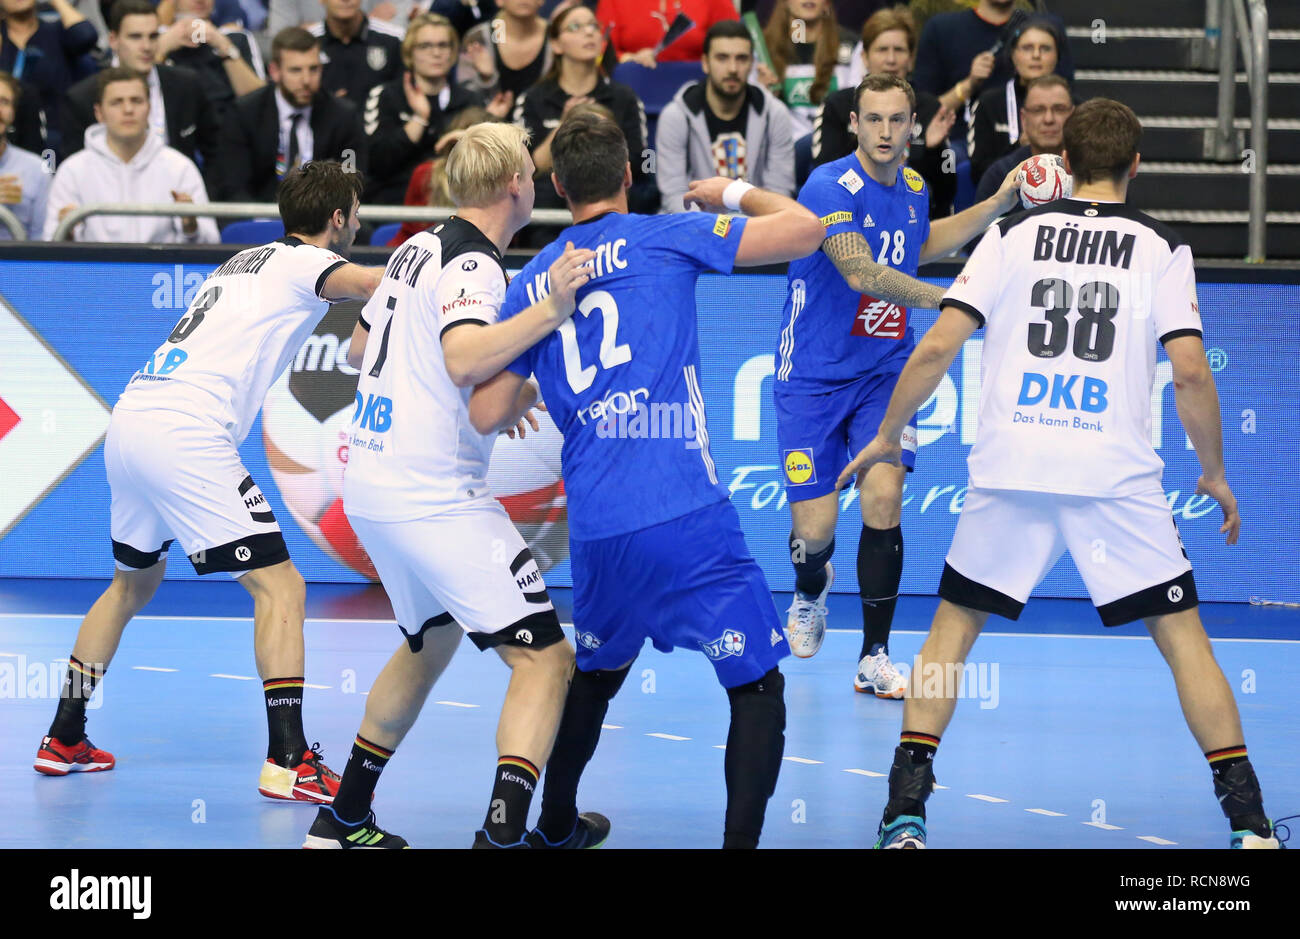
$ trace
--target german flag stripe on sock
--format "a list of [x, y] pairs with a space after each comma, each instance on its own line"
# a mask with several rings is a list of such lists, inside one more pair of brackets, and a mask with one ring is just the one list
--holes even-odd
[[1225, 760], [1237, 758], [1247, 758], [1247, 748], [1243, 745], [1206, 752], [1205, 756], [1211, 765]]
[[358, 734], [354, 742], [356, 746], [378, 757], [386, 760], [390, 758], [394, 751], [386, 749], [365, 739]]
[[927, 745], [935, 748], [939, 745], [940, 741], [939, 737], [922, 733], [904, 731], [900, 736], [900, 744], [914, 743]]
[[103, 671], [85, 664], [74, 658], [69, 657], [69, 667], [81, 675], [95, 679], [102, 677]]
[[304, 678], [300, 677], [291, 677], [289, 678], [282, 678], [272, 679], [264, 681], [263, 686], [265, 691], [292, 689], [302, 689], [304, 686]]
[[523, 758], [514, 756], [503, 756], [499, 758], [498, 766], [511, 765], [526, 770], [536, 779], [540, 777], [540, 771], [530, 762]]

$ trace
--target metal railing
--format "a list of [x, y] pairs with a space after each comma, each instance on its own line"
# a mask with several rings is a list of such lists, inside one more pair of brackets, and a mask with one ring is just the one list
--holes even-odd
[[0, 205], [0, 223], [2, 223], [10, 230], [13, 240], [21, 241], [26, 239], [27, 233], [25, 228], [13, 212], [4, 205]]
[[1218, 91], [1217, 122], [1207, 156], [1219, 161], [1230, 162], [1241, 158], [1234, 126], [1236, 95], [1236, 52], [1240, 44], [1250, 95], [1250, 148], [1249, 225], [1247, 261], [1264, 261], [1266, 250], [1266, 230], [1268, 147], [1268, 17], [1265, 0], [1208, 0], [1204, 65], [1209, 55], [1216, 55], [1219, 80]]
[[[196, 216], [228, 219], [237, 218], [265, 218], [278, 219], [278, 206], [273, 203], [210, 203], [209, 204], [170, 203], [97, 203], [79, 206], [61, 220], [55, 230], [51, 240], [56, 243], [65, 240], [75, 225], [88, 217], [98, 215], [139, 216]], [[358, 218], [367, 221], [402, 222], [433, 222], [446, 220], [455, 214], [455, 208], [402, 206], [370, 205], [360, 207]], [[530, 220], [535, 223], [567, 225], [572, 224], [572, 214], [566, 209], [534, 209]]]

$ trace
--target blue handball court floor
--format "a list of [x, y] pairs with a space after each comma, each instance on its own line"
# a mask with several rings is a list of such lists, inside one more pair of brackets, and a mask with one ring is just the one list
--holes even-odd
[[[0, 580], [0, 799], [6, 807], [0, 847], [278, 847], [300, 846], [315, 808], [265, 800], [255, 790], [266, 741], [265, 715], [252, 652], [251, 600], [236, 583], [169, 582], [128, 631], [89, 713], [90, 739], [117, 756], [114, 771], [49, 779], [32, 771], [32, 758], [49, 723], [80, 618], [105, 585], [99, 581]], [[1228, 828], [1216, 804], [1205, 760], [1185, 727], [1169, 672], [1140, 623], [1104, 632], [1087, 601], [1039, 599], [1015, 624], [993, 617], [975, 648], [961, 687], [963, 697], [936, 759], [939, 789], [928, 802], [931, 847], [1226, 848]], [[579, 807], [605, 812], [614, 824], [608, 847], [718, 847], [721, 842], [728, 705], [705, 656], [680, 650], [667, 657], [647, 646], [609, 711], [600, 746], [584, 778]], [[788, 720], [782, 776], [768, 810], [762, 845], [775, 848], [859, 848], [871, 845], [886, 795], [886, 777], [900, 728], [902, 704], [855, 693], [851, 685], [861, 638], [856, 596], [832, 598], [829, 635], [819, 655], [809, 660], [786, 659]], [[496, 656], [464, 642], [380, 783], [375, 805], [379, 822], [419, 847], [466, 847], [483, 819], [495, 757], [494, 731], [509, 672]], [[1300, 610], [1221, 604], [1201, 607], [1215, 652], [1237, 696], [1250, 753], [1273, 817], [1300, 813]], [[308, 587], [306, 730], [341, 772], [371, 683], [400, 640], [385, 597], [378, 588], [313, 585]], [[938, 601], [906, 596], [899, 604], [891, 648], [895, 662], [911, 664]], [[552, 590], [565, 621], [569, 591]], [[788, 594], [773, 597], [783, 611]]]

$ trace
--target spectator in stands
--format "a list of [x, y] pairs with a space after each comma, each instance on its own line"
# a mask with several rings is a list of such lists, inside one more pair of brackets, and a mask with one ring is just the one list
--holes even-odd
[[1027, 83], [1035, 78], [1054, 73], [1065, 39], [1046, 18], [1030, 17], [1013, 33], [1006, 47], [1015, 74], [1004, 83], [988, 87], [977, 99], [971, 109], [967, 143], [973, 179], [980, 180], [991, 164], [1023, 143], [1019, 112], [1023, 104]]
[[662, 212], [685, 212], [682, 198], [694, 180], [718, 176], [746, 180], [753, 185], [792, 197], [795, 192], [793, 142], [789, 110], [765, 89], [747, 82], [753, 63], [753, 44], [745, 25], [732, 19], [714, 23], [705, 36], [703, 67], [705, 79], [683, 87], [661, 113], [656, 132], [656, 178], [662, 197]]
[[[437, 141], [433, 158], [418, 165], [412, 174], [403, 202], [406, 206], [418, 206], [455, 207], [447, 188], [445, 172], [446, 157], [468, 128], [478, 123], [494, 120], [493, 116], [483, 107], [470, 107], [462, 111], [449, 121], [446, 133]], [[414, 235], [429, 228], [433, 222], [403, 222], [397, 233], [388, 241], [387, 246], [396, 247]]]
[[222, 29], [212, 24], [213, 0], [176, 0], [176, 18], [159, 38], [155, 61], [175, 67], [186, 68], [197, 74], [220, 123], [224, 121], [236, 98], [248, 94], [265, 86], [261, 54], [254, 39], [246, 31], [230, 28]]
[[[50, 189], [44, 227], [44, 239], [51, 239], [60, 220], [79, 205], [97, 202], [153, 203], [171, 202], [204, 204], [209, 200], [196, 164], [174, 149], [165, 145], [149, 127], [149, 88], [144, 76], [124, 66], [101, 71], [95, 114], [99, 122], [86, 130], [84, 149], [61, 162]], [[80, 241], [142, 243], [216, 243], [220, 238], [212, 218], [188, 216], [122, 216], [94, 215], [73, 227], [72, 239]]]
[[[34, 85], [9, 76], [17, 83], [18, 91], [15, 116], [7, 131], [8, 142], [27, 151], [43, 155], [48, 148], [47, 135], [48, 121], [43, 108], [39, 89]], [[7, 75], [10, 73], [0, 71], [0, 75]]]
[[[1027, 15], [1026, 11], [1016, 9], [1016, 0], [979, 0], [977, 8], [935, 15], [925, 23], [918, 46], [915, 70], [912, 83], [915, 88], [938, 96], [943, 103], [957, 113], [951, 139], [965, 147], [965, 134], [968, 127], [966, 105], [973, 102], [983, 89], [1001, 86], [1012, 74], [1010, 61], [996, 54], [1002, 50], [1011, 31], [1017, 28]], [[1068, 79], [1073, 79], [1073, 66], [1067, 45], [1062, 45], [1056, 71]], [[1060, 34], [1064, 36], [1064, 24], [1059, 17], [1048, 16]]]
[[830, 0], [779, 0], [764, 28], [764, 37], [772, 63], [771, 70], [761, 63], [757, 67], [758, 80], [789, 107], [794, 121], [794, 137], [798, 139], [810, 134], [816, 113], [826, 96], [848, 85], [849, 63], [857, 37], [839, 28]]
[[[372, 88], [365, 110], [365, 130], [370, 139], [370, 167], [366, 203], [397, 204], [403, 199], [414, 168], [434, 155], [436, 144], [443, 138], [448, 122], [464, 109], [484, 105], [481, 95], [449, 80], [457, 61], [459, 39], [450, 21], [437, 14], [419, 14], [411, 20], [401, 47], [402, 59], [407, 71], [398, 79]], [[496, 119], [504, 119], [511, 111], [502, 97], [488, 109]]]
[[468, 45], [468, 31], [481, 25], [492, 21], [506, 4], [499, 4], [493, 0], [433, 0], [428, 6], [428, 12], [436, 13], [448, 18]]
[[[7, 73], [0, 72], [0, 203], [14, 213], [25, 229], [28, 239], [42, 238], [50, 180], [44, 161], [34, 153], [9, 143], [8, 136], [22, 92], [20, 83]], [[7, 226], [0, 225], [0, 240], [9, 240], [13, 237]]]
[[218, 193], [221, 201], [275, 202], [279, 183], [291, 168], [314, 159], [331, 159], [365, 173], [368, 165], [368, 147], [359, 110], [347, 101], [323, 92], [320, 39], [299, 27], [289, 27], [276, 35], [271, 43], [271, 84], [239, 99], [224, 124], [217, 169]]
[[[925, 178], [930, 190], [930, 218], [946, 217], [951, 213], [956, 187], [955, 167], [950, 160], [945, 171], [945, 153], [948, 149], [948, 135], [955, 119], [955, 113], [942, 105], [934, 95], [914, 89], [916, 96], [916, 117], [907, 163]], [[909, 10], [902, 5], [879, 10], [868, 19], [862, 28], [863, 74], [888, 74], [907, 79], [913, 67], [917, 38], [915, 22]], [[812, 160], [814, 167], [838, 159], [854, 151], [858, 145], [857, 135], [851, 124], [856, 86], [841, 89], [827, 96], [815, 120], [812, 141]]]
[[[602, 30], [609, 29], [610, 40], [620, 63], [631, 61], [652, 69], [658, 61], [693, 61], [701, 59], [706, 33], [714, 23], [724, 20], [735, 20], [739, 17], [731, 0], [599, 0], [596, 11]], [[694, 26], [664, 48], [658, 48], [678, 14], [683, 14], [694, 22]]]
[[[216, 156], [220, 127], [216, 111], [205, 94], [198, 76], [187, 69], [155, 64], [159, 35], [159, 16], [150, 0], [116, 0], [110, 12], [109, 45], [112, 55], [110, 66], [125, 66], [146, 75], [150, 93], [149, 125], [162, 141], [196, 162], [201, 158], [205, 174], [210, 173]], [[95, 122], [94, 109], [98, 90], [95, 76], [90, 76], [70, 88], [63, 110], [64, 155], [82, 150], [85, 129]], [[205, 180], [211, 185], [211, 175], [205, 175]]]
[[60, 111], [62, 99], [79, 74], [79, 59], [94, 50], [99, 39], [95, 28], [65, 0], [49, 0], [58, 17], [58, 21], [38, 18], [36, 0], [0, 0], [0, 71], [5, 71], [21, 81], [36, 87], [47, 122], [45, 134], [47, 145], [61, 153]]
[[400, 77], [403, 70], [401, 52], [403, 32], [386, 21], [367, 16], [362, 12], [360, 0], [321, 0], [325, 13], [324, 21], [312, 26], [308, 32], [320, 39], [324, 69], [321, 86], [328, 95], [345, 97], [359, 109], [364, 108], [371, 88]]
[[523, 92], [535, 85], [551, 67], [551, 47], [547, 39], [547, 21], [537, 14], [542, 0], [504, 0], [499, 16], [475, 27], [465, 34], [464, 50], [457, 77], [469, 87], [480, 92], [489, 101], [499, 94], [507, 95], [511, 106]]
[[[289, 26], [300, 26], [307, 29], [321, 22], [323, 13], [319, 0], [269, 0], [266, 28], [272, 35]], [[404, 30], [410, 17], [419, 13], [429, 6], [429, 0], [363, 0], [361, 10], [371, 18], [388, 22], [397, 30]], [[442, 6], [464, 8], [468, 17], [473, 17], [473, 7], [458, 0], [434, 0], [432, 11], [446, 14]], [[478, 0], [479, 10], [489, 9], [489, 15], [496, 11], [492, 0]], [[476, 21], [471, 18], [466, 26], [461, 26], [456, 17], [452, 18], [459, 32]], [[251, 0], [240, 0], [242, 4]]]
[[[1075, 108], [1068, 82], [1059, 75], [1047, 74], [1031, 80], [1028, 84], [1020, 110], [1020, 121], [1026, 141], [1024, 145], [999, 158], [991, 164], [980, 179], [975, 199], [977, 203], [995, 192], [1010, 170], [1029, 157], [1046, 153], [1061, 154], [1063, 147], [1063, 127]], [[1022, 210], [1018, 201], [1008, 215], [1015, 214]]]
[[594, 102], [606, 108], [622, 129], [627, 141], [634, 181], [629, 197], [630, 211], [648, 213], [658, 209], [659, 193], [649, 173], [646, 145], [646, 119], [643, 104], [629, 88], [606, 78], [599, 67], [602, 43], [601, 26], [587, 6], [576, 4], [562, 9], [550, 20], [548, 35], [554, 57], [552, 66], [541, 81], [517, 100], [512, 121], [528, 130], [537, 176], [535, 205], [539, 208], [564, 208], [565, 204], [556, 192], [550, 179], [552, 167], [551, 142], [560, 121], [573, 107], [586, 102]]

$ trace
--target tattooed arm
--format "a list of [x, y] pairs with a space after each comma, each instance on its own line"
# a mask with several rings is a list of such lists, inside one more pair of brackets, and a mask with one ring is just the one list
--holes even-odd
[[937, 286], [932, 286], [875, 261], [869, 244], [861, 234], [845, 232], [826, 239], [821, 248], [832, 261], [847, 283], [857, 292], [904, 306], [937, 309], [944, 296], [944, 290]]

